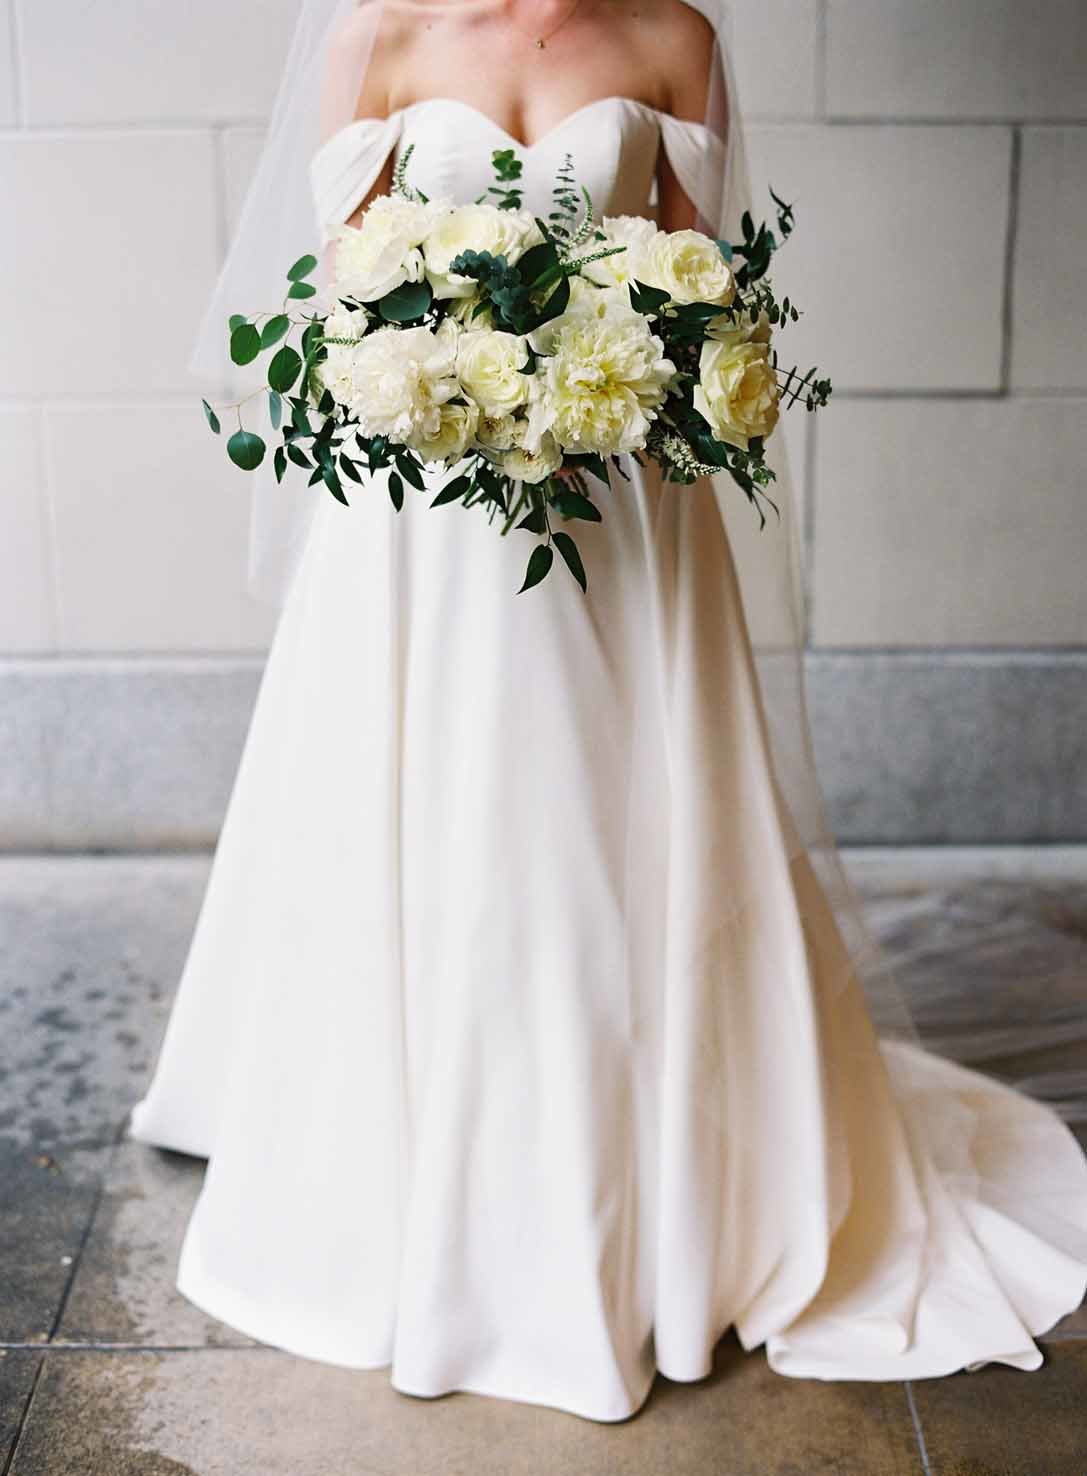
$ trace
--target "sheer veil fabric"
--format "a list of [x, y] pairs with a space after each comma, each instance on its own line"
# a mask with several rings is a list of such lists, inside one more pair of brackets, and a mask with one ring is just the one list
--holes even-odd
[[[772, 440], [779, 514], [762, 530], [738, 488], [724, 476], [712, 489], [725, 554], [689, 568], [676, 554], [668, 511], [687, 489], [665, 488], [643, 533], [653, 576], [645, 655], [632, 679], [624, 911], [628, 924], [623, 1031], [645, 1092], [632, 1091], [628, 1111], [645, 1116], [659, 1149], [650, 1253], [624, 1243], [671, 1312], [654, 1327], [656, 1366], [676, 1379], [704, 1376], [707, 1346], [732, 1322], [745, 1348], [765, 1344], [773, 1368], [794, 1376], [888, 1378], [936, 1375], [996, 1359], [1027, 1369], [1042, 1362], [1032, 1338], [1077, 1304], [1087, 1280], [1087, 1163], [1068, 1130], [1047, 1107], [925, 1051], [901, 989], [866, 926], [825, 816], [810, 740], [802, 667], [806, 618], [801, 562], [801, 510], [780, 431]], [[390, 119], [355, 119], [382, 0], [304, 0], [261, 159], [196, 343], [191, 368], [208, 384], [232, 383], [225, 325], [230, 312], [276, 306], [287, 264], [326, 240], [328, 226], [349, 216], [377, 177], [399, 126]], [[730, 59], [728, 9], [698, 0], [717, 37], [704, 116], [680, 121], [654, 115], [663, 145], [708, 234], [737, 241], [743, 212], [769, 218], [769, 201], [752, 200], [742, 113]], [[314, 547], [316, 492], [262, 470], [252, 481], [250, 589], [284, 609]], [[385, 671], [409, 589], [390, 560], [380, 598], [359, 637]], [[630, 1386], [609, 1405], [544, 1394], [535, 1400], [605, 1419], [626, 1417], [646, 1391]], [[261, 1327], [224, 1292], [209, 1309], [264, 1340], [291, 1344]], [[606, 524], [625, 492], [618, 474], [600, 499]], [[253, 791], [245, 791], [231, 825], [255, 824]], [[133, 1135], [168, 1141], [147, 1109]], [[396, 0], [397, 7], [426, 13], [446, 0]], [[621, 1342], [627, 1308], [606, 1307]], [[166, 1144], [199, 1153], [202, 1133]], [[597, 103], [654, 110], [629, 98], [600, 98]], [[667, 925], [655, 933], [642, 922], [663, 912]], [[722, 1225], [737, 1227], [738, 1239], [721, 1244]], [[192, 1024], [174, 1031], [175, 1056]], [[639, 1348], [635, 1385], [649, 1367]], [[661, 845], [661, 816], [674, 843]]]

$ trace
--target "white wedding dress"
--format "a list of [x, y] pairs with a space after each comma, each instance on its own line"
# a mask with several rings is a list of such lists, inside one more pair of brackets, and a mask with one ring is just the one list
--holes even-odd
[[[671, 489], [630, 460], [599, 525], [576, 525], [590, 583], [584, 596], [563, 568], [518, 597], [528, 543], [500, 537], [480, 510], [436, 509], [411, 492], [397, 515], [382, 487], [354, 488], [349, 510], [323, 493], [275, 636], [195, 935], [153, 1078], [130, 1120], [131, 1137], [210, 1159], [181, 1253], [176, 1285], [193, 1303], [252, 1337], [312, 1358], [359, 1368], [388, 1365], [396, 1389], [423, 1396], [464, 1389], [618, 1421], [642, 1405], [657, 1369], [676, 1381], [702, 1378], [727, 1327], [784, 1375], [869, 1379], [933, 1376], [994, 1360], [1031, 1370], [1043, 1361], [1033, 1338], [1081, 1302], [1087, 1280], [1087, 1159], [1050, 1109], [907, 1043], [876, 1040], [859, 984], [839, 988], [844, 954], [832, 911], [790, 829], [775, 783], [731, 554], [711, 485]], [[411, 179], [431, 195], [471, 199], [490, 181], [490, 150], [512, 139], [467, 104], [438, 98], [342, 129], [321, 148], [312, 171], [323, 222], [344, 220], [393, 150], [415, 142]], [[645, 213], [658, 146], [684, 181], [701, 146], [699, 128], [618, 96], [584, 107], [525, 150], [526, 205], [542, 213], [566, 151], [603, 214]]]

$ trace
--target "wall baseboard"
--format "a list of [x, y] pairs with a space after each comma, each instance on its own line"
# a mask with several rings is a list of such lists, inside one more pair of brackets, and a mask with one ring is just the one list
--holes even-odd
[[[808, 694], [818, 761], [832, 823], [843, 845], [1069, 843], [1087, 841], [1087, 652], [879, 652], [823, 651], [808, 656]], [[261, 657], [8, 659], [0, 662], [0, 851], [66, 851], [203, 850], [215, 844], [264, 665]]]

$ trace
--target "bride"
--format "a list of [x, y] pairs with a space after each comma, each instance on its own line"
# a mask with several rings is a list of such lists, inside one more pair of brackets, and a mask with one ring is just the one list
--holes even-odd
[[[994, 1361], [1032, 1370], [1043, 1360], [1034, 1338], [1081, 1301], [1087, 1279], [1087, 1162], [1067, 1127], [1041, 1103], [923, 1050], [862, 927], [820, 814], [799, 675], [795, 505], [780, 450], [776, 519], [763, 530], [733, 484], [663, 485], [654, 466], [623, 457], [598, 523], [578, 525], [589, 593], [560, 572], [517, 596], [525, 549], [474, 511], [431, 510], [420, 493], [395, 512], [382, 485], [354, 487], [350, 506], [265, 479], [254, 500], [254, 583], [284, 600], [205, 898], [152, 1082], [129, 1123], [133, 1138], [209, 1159], [177, 1268], [177, 1286], [193, 1303], [252, 1337], [310, 1358], [357, 1368], [388, 1366], [396, 1389], [422, 1397], [465, 1389], [615, 1422], [641, 1407], [655, 1375], [698, 1381], [728, 1327], [783, 1375], [862, 1380], [936, 1376]], [[384, 192], [410, 144], [410, 181], [433, 198], [474, 199], [489, 184], [495, 149], [520, 157], [525, 206], [544, 216], [566, 155], [601, 215], [643, 216], [733, 239], [747, 198], [742, 129], [721, 15], [674, 0], [306, 0], [260, 168], [202, 336], [204, 369], [233, 309], [278, 300], [284, 266]]]

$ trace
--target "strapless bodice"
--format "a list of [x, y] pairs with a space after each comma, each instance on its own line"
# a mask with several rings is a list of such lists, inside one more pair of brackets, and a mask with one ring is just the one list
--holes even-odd
[[596, 215], [651, 214], [654, 180], [659, 150], [663, 147], [683, 188], [699, 208], [705, 209], [707, 191], [723, 177], [723, 149], [719, 138], [700, 123], [678, 119], [634, 98], [608, 96], [580, 106], [528, 146], [514, 138], [493, 119], [466, 101], [442, 97], [423, 100], [396, 110], [385, 119], [359, 118], [329, 137], [311, 160], [311, 178], [318, 219], [324, 236], [353, 213], [369, 191], [391, 152], [397, 159], [413, 144], [408, 180], [431, 197], [466, 202], [478, 197], [494, 180], [491, 156], [496, 147], [513, 148], [524, 165], [521, 182], [524, 208], [545, 215], [551, 208], [555, 176], [569, 155], [577, 183], [589, 190]]

